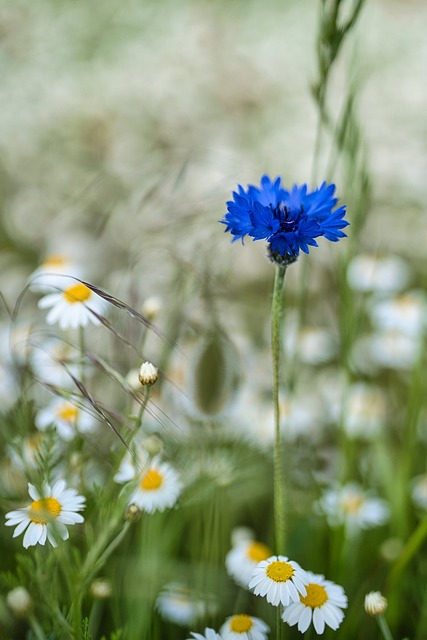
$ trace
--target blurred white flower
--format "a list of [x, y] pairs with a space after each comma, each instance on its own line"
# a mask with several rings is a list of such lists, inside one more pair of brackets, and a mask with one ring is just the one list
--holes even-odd
[[40, 410], [36, 415], [35, 420], [35, 424], [38, 429], [43, 431], [52, 426], [56, 428], [60, 437], [65, 441], [69, 441], [73, 439], [77, 433], [90, 433], [96, 430], [98, 425], [97, 421], [93, 415], [87, 410], [64, 398], [56, 398], [45, 408]]
[[370, 497], [357, 483], [349, 483], [340, 487], [326, 489], [319, 500], [315, 505], [315, 509], [326, 515], [329, 525], [334, 526], [345, 525], [349, 531], [356, 531], [359, 529], [367, 529], [382, 525], [387, 522], [389, 515], [389, 509], [388, 505], [384, 500], [374, 497]]
[[391, 293], [402, 290], [407, 284], [409, 279], [409, 267], [403, 260], [395, 256], [379, 256], [363, 254], [355, 257], [350, 262], [347, 273], [348, 282], [353, 289], [364, 292], [372, 292]]
[[247, 589], [253, 572], [258, 563], [271, 557], [272, 553], [268, 546], [260, 542], [253, 540], [243, 540], [236, 543], [226, 555], [225, 562], [227, 572], [235, 581], [239, 585]]
[[370, 313], [374, 326], [380, 331], [394, 331], [416, 338], [422, 335], [426, 328], [427, 324], [427, 302], [424, 294], [419, 291], [413, 291], [391, 298], [373, 302], [370, 308]]
[[30, 275], [29, 282], [32, 290], [42, 292], [50, 292], [54, 289], [63, 289], [71, 285], [71, 278], [82, 278], [83, 274], [83, 269], [67, 256], [57, 254], [47, 256], [36, 270]]
[[30, 594], [25, 587], [18, 586], [7, 593], [6, 600], [7, 604], [16, 617], [25, 617], [29, 616], [33, 610], [33, 602]]
[[188, 626], [194, 623], [208, 612], [212, 613], [216, 607], [211, 597], [207, 601], [184, 585], [180, 583], [173, 582], [165, 586], [157, 597], [156, 605], [163, 618], [168, 621], [183, 626]]
[[357, 437], [364, 438], [368, 440], [377, 436], [381, 429], [385, 420], [386, 406], [384, 395], [380, 390], [372, 386], [362, 383], [358, 383], [350, 386], [344, 400], [343, 422], [346, 433], [351, 437]]
[[154, 458], [148, 466], [143, 471], [140, 476], [138, 485], [130, 498], [129, 503], [137, 505], [142, 511], [150, 513], [157, 511], [161, 511], [174, 506], [183, 489], [182, 483], [178, 474], [168, 463], [162, 462], [158, 459]]
[[195, 632], [191, 632], [191, 634], [192, 638], [187, 639], [190, 640], [223, 640], [219, 634], [215, 632], [212, 628], [205, 628], [204, 634], [203, 635]]
[[53, 339], [53, 338], [35, 346], [30, 353], [30, 360], [33, 372], [38, 380], [51, 385], [64, 387], [69, 386], [72, 381], [69, 374], [77, 375], [79, 370], [79, 365], [76, 363], [79, 356], [78, 351], [71, 345], [59, 339]]
[[76, 283], [62, 290], [61, 292], [49, 294], [39, 300], [38, 306], [43, 309], [50, 308], [45, 321], [49, 324], [58, 323], [61, 329], [84, 327], [90, 322], [96, 325], [100, 325], [100, 321], [97, 316], [102, 314], [105, 310], [106, 304], [105, 300], [96, 294], [88, 287], [82, 283]]
[[420, 509], [427, 510], [427, 473], [418, 476], [413, 479], [411, 483], [411, 496], [414, 504]]
[[421, 339], [395, 330], [388, 330], [365, 336], [356, 342], [352, 352], [352, 356], [355, 366], [361, 371], [365, 373], [375, 373], [379, 367], [389, 368], [393, 369], [406, 371], [411, 369], [414, 365], [419, 357], [422, 344]]

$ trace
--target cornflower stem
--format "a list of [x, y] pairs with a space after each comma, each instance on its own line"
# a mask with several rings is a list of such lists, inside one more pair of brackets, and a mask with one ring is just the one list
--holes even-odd
[[280, 369], [282, 302], [282, 294], [286, 267], [281, 266], [277, 266], [276, 269], [273, 293], [271, 313], [271, 339], [272, 359], [273, 381], [273, 397], [275, 428], [274, 463], [274, 514], [275, 534], [276, 554], [283, 554], [285, 551], [286, 538], [285, 515], [284, 469], [282, 457], [282, 449], [280, 423], [280, 406], [279, 399], [280, 377]]
[[389, 627], [384, 615], [380, 614], [381, 615], [376, 616], [379, 628], [384, 639], [385, 640], [393, 640], [393, 636], [392, 635]]

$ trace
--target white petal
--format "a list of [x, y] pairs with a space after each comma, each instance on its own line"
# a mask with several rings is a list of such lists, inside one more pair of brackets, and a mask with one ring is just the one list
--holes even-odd
[[21, 521], [16, 528], [13, 534], [13, 538], [14, 538], [20, 535], [25, 529], [28, 525], [30, 520], [26, 519], [22, 521]]
[[312, 609], [306, 606], [305, 605], [304, 610], [301, 614], [298, 625], [298, 630], [303, 633], [307, 630], [310, 625], [312, 618]]
[[28, 492], [33, 501], [35, 501], [39, 500], [41, 496], [35, 486], [29, 483], [28, 484]]
[[314, 609], [313, 616], [313, 624], [315, 629], [318, 634], [322, 634], [324, 631], [325, 627], [325, 623], [321, 608], [318, 608], [318, 607]]

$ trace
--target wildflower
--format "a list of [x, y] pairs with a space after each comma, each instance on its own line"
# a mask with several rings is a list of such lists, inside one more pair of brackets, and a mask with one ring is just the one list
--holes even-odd
[[229, 617], [220, 629], [220, 633], [223, 640], [267, 640], [267, 634], [269, 630], [269, 626], [263, 621], [261, 619], [244, 614], [239, 614]]
[[77, 328], [81, 326], [87, 326], [90, 320], [94, 325], [99, 325], [100, 321], [97, 316], [101, 314], [105, 307], [105, 303], [103, 299], [92, 291], [90, 288], [81, 282], [77, 282], [61, 291], [47, 295], [39, 301], [38, 306], [43, 309], [50, 308], [46, 320], [49, 325], [58, 322], [61, 329], [73, 328]]
[[82, 269], [72, 261], [69, 257], [58, 254], [53, 254], [46, 257], [41, 264], [31, 275], [29, 279], [32, 291], [48, 292], [55, 288], [62, 288], [68, 285], [71, 277], [81, 278], [83, 274]]
[[96, 599], [102, 600], [110, 598], [112, 594], [112, 586], [110, 580], [107, 578], [98, 578], [91, 584], [90, 590], [92, 597]]
[[251, 184], [246, 190], [238, 184], [238, 192], [233, 192], [233, 200], [226, 203], [228, 211], [224, 219], [220, 221], [233, 236], [233, 241], [249, 235], [255, 240], [267, 239], [270, 257], [279, 264], [290, 264], [296, 260], [300, 250], [309, 254], [309, 246], [318, 246], [315, 238], [322, 236], [331, 241], [336, 242], [347, 235], [341, 230], [349, 224], [343, 219], [346, 211], [345, 205], [334, 209], [339, 199], [334, 197], [335, 185], [324, 182], [315, 190], [309, 193], [306, 183], [301, 186], [294, 185], [290, 191], [283, 188], [279, 176], [273, 183], [268, 175], [263, 175], [259, 189]]
[[157, 381], [158, 377], [158, 369], [151, 362], [145, 361], [141, 366], [139, 372], [139, 382], [144, 386], [151, 386]]
[[325, 490], [317, 505], [318, 509], [327, 516], [328, 521], [331, 526], [346, 525], [350, 530], [365, 529], [383, 525], [388, 520], [389, 514], [389, 508], [387, 504], [384, 500], [374, 497], [369, 497], [357, 483], [349, 483], [344, 486]]
[[32, 613], [33, 609], [33, 604], [31, 596], [25, 587], [18, 586], [7, 593], [6, 600], [7, 604], [16, 617], [23, 618], [27, 617]]
[[187, 639], [192, 640], [193, 638], [196, 640], [223, 640], [223, 638], [211, 628], [205, 628], [205, 630], [204, 635], [198, 633], [192, 632], [191, 633], [192, 638]]
[[71, 375], [77, 376], [79, 371], [78, 362], [79, 353], [73, 346], [57, 339], [49, 339], [38, 345], [30, 354], [32, 369], [36, 377], [43, 382], [51, 385], [64, 387], [69, 386], [72, 381]]
[[362, 383], [358, 383], [351, 386], [350, 387], [344, 401], [344, 408], [343, 415], [345, 432], [352, 438], [362, 437], [361, 438], [371, 439], [379, 434], [384, 422], [386, 413], [386, 406], [385, 399], [380, 389]]
[[355, 257], [350, 262], [347, 273], [347, 278], [348, 282], [353, 289], [363, 292], [369, 292], [388, 293], [401, 290], [405, 287], [409, 279], [409, 269], [406, 263], [401, 259], [395, 256], [376, 256], [363, 254]]
[[422, 336], [427, 326], [426, 320], [427, 308], [427, 300], [422, 291], [412, 291], [400, 295], [373, 303], [370, 310], [370, 314], [373, 322], [377, 329], [381, 331], [395, 331], [407, 336], [414, 338]]
[[346, 596], [342, 587], [328, 580], [325, 580], [323, 575], [319, 575], [307, 572], [309, 581], [306, 587], [306, 595], [299, 598], [299, 602], [291, 604], [284, 609], [282, 616], [283, 621], [292, 626], [298, 623], [298, 630], [303, 633], [306, 631], [312, 621], [316, 632], [321, 635], [325, 629], [325, 624], [334, 630], [339, 627], [344, 617], [342, 609], [347, 608], [348, 601]]
[[210, 603], [201, 598], [183, 584], [173, 582], [165, 586], [157, 598], [156, 605], [163, 618], [168, 621], [183, 626], [187, 626], [192, 624], [199, 618], [206, 615], [207, 611], [211, 612], [212, 606], [214, 602]]
[[46, 430], [51, 426], [55, 427], [60, 437], [66, 441], [72, 441], [77, 432], [84, 433], [89, 433], [95, 431], [97, 424], [95, 418], [88, 412], [66, 399], [62, 398], [55, 398], [48, 406], [40, 411], [36, 414], [35, 423], [37, 428], [42, 431]]
[[291, 602], [298, 602], [301, 595], [306, 596], [306, 590], [305, 586], [309, 581], [306, 572], [301, 568], [299, 564], [293, 561], [289, 561], [287, 557], [280, 556], [272, 556], [258, 563], [253, 572], [252, 577], [249, 583], [249, 587], [256, 595], [265, 596], [268, 602], [275, 606], [282, 605], [287, 606]]
[[415, 506], [424, 510], [427, 510], [427, 473], [417, 476], [412, 479], [411, 486], [411, 494], [412, 500]]
[[23, 542], [24, 548], [38, 544], [44, 545], [47, 538], [53, 547], [57, 547], [58, 537], [67, 540], [69, 535], [66, 525], [71, 525], [84, 522], [84, 518], [78, 512], [84, 509], [85, 498], [77, 494], [76, 490], [66, 487], [65, 481], [61, 480], [54, 484], [52, 488], [48, 485], [44, 485], [42, 495], [32, 484], [28, 484], [29, 495], [34, 500], [29, 506], [10, 512], [6, 514], [6, 526], [17, 526], [12, 537], [16, 537], [25, 531]]
[[247, 588], [252, 575], [255, 568], [260, 561], [265, 560], [271, 556], [271, 550], [263, 543], [252, 540], [243, 540], [234, 545], [231, 550], [227, 553], [225, 561], [227, 572], [240, 586]]
[[162, 309], [163, 305], [162, 301], [159, 297], [155, 296], [151, 296], [146, 298], [143, 303], [141, 307], [141, 313], [148, 321], [153, 322], [157, 318]]
[[365, 611], [370, 615], [374, 616], [383, 614], [386, 609], [388, 604], [387, 600], [379, 591], [369, 593], [365, 596], [364, 605]]
[[151, 513], [173, 507], [177, 500], [182, 490], [182, 483], [177, 472], [168, 463], [162, 463], [157, 459], [153, 459], [149, 466], [141, 474], [138, 486], [130, 498], [130, 503], [134, 504], [142, 510]]

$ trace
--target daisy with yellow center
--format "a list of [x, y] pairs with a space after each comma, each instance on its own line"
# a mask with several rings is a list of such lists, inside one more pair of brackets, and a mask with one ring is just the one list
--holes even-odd
[[349, 531], [355, 531], [359, 529], [366, 529], [382, 525], [388, 520], [389, 514], [389, 508], [386, 502], [379, 498], [369, 496], [362, 487], [355, 483], [349, 483], [340, 487], [326, 489], [316, 506], [317, 509], [325, 514], [330, 525], [333, 526], [345, 525]]
[[54, 324], [58, 322], [61, 329], [74, 328], [88, 325], [89, 321], [96, 325], [101, 324], [98, 316], [102, 314], [105, 308], [105, 301], [87, 286], [81, 282], [73, 282], [71, 285], [64, 288], [59, 292], [50, 294], [44, 297], [39, 301], [38, 306], [43, 309], [51, 308], [46, 318], [47, 324]]
[[307, 572], [309, 582], [306, 586], [306, 596], [300, 596], [299, 602], [292, 603], [284, 609], [282, 616], [283, 621], [287, 623], [291, 626], [298, 624], [298, 630], [304, 634], [312, 622], [317, 634], [323, 634], [326, 625], [335, 630], [339, 627], [344, 617], [343, 609], [347, 608], [348, 602], [347, 598], [342, 587], [330, 581], [325, 579], [323, 575], [319, 575]]
[[35, 425], [39, 430], [44, 431], [52, 426], [55, 427], [61, 439], [65, 441], [71, 441], [78, 432], [83, 433], [89, 433], [96, 430], [97, 424], [93, 415], [88, 411], [63, 398], [56, 398], [46, 407], [37, 413], [35, 419]]
[[240, 541], [232, 547], [226, 556], [225, 563], [227, 572], [235, 581], [239, 585], [247, 589], [253, 572], [258, 563], [269, 558], [272, 554], [271, 550], [265, 544], [250, 539]]
[[253, 591], [255, 595], [266, 597], [266, 600], [274, 606], [282, 605], [286, 606], [293, 602], [299, 602], [300, 595], [305, 596], [307, 591], [305, 587], [309, 582], [306, 572], [294, 561], [290, 561], [287, 557], [279, 555], [280, 556], [272, 556], [258, 563], [253, 571], [251, 579], [249, 583], [249, 589]]
[[173, 507], [182, 491], [183, 485], [177, 472], [167, 463], [160, 462], [159, 458], [154, 458], [148, 467], [145, 467], [140, 475], [138, 485], [130, 499], [130, 504], [135, 504], [143, 511], [151, 513]]
[[269, 631], [269, 627], [265, 622], [258, 618], [250, 616], [246, 614], [238, 614], [228, 618], [220, 630], [220, 634], [223, 640], [267, 640], [267, 634]]
[[198, 633], [192, 632], [191, 633], [192, 638], [188, 639], [189, 640], [223, 640], [219, 634], [214, 631], [214, 629], [210, 628], [206, 628], [203, 635]]
[[16, 537], [25, 531], [23, 542], [24, 548], [38, 544], [44, 545], [47, 539], [56, 548], [59, 538], [64, 540], [68, 539], [69, 535], [66, 525], [71, 525], [84, 522], [84, 517], [78, 512], [84, 509], [85, 498], [77, 494], [76, 490], [66, 488], [66, 482], [62, 480], [55, 483], [52, 488], [48, 485], [44, 485], [42, 494], [32, 484], [28, 484], [29, 494], [33, 501], [29, 506], [10, 512], [6, 514], [6, 526], [17, 526], [12, 537]]
[[65, 255], [57, 254], [51, 254], [45, 258], [38, 268], [32, 273], [29, 279], [32, 291], [47, 292], [52, 291], [52, 288], [57, 289], [61, 289], [69, 285], [71, 277], [81, 278], [83, 274], [83, 270], [75, 262]]

